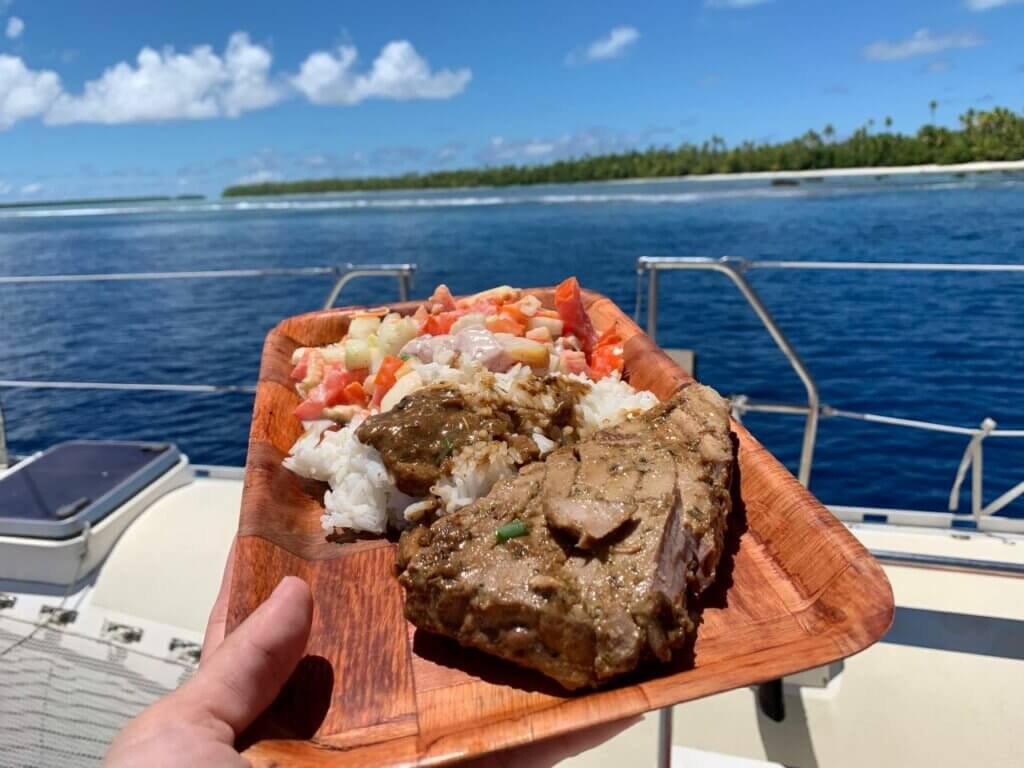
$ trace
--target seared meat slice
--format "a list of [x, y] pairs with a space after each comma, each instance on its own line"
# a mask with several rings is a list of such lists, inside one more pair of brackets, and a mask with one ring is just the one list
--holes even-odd
[[[732, 452], [726, 405], [712, 390], [693, 385], [662, 406], [617, 428], [598, 433], [592, 440], [557, 450], [544, 461], [525, 466], [516, 477], [498, 483], [485, 498], [432, 524], [403, 534], [399, 550], [399, 578], [406, 591], [406, 615], [417, 626], [543, 672], [570, 689], [600, 685], [635, 668], [647, 656], [667, 661], [692, 627], [686, 611], [687, 582], [700, 589], [713, 575], [729, 505], [728, 484]], [[505, 540], [496, 536], [498, 529], [516, 521], [525, 523], [525, 535]]]
[[683, 506], [681, 517], [690, 544], [697, 556], [688, 577], [694, 592], [700, 592], [713, 582], [724, 541], [726, 520], [731, 509], [731, 483], [734, 449], [729, 424], [729, 410], [726, 402], [713, 388], [694, 384], [687, 387], [673, 399], [647, 412], [643, 418], [627, 422], [614, 429], [603, 431], [594, 436], [593, 441], [615, 452], [645, 451], [654, 446], [670, 451], [675, 461], [679, 494]]

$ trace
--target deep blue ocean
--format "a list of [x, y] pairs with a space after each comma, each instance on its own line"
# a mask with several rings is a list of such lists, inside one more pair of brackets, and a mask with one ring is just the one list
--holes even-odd
[[[748, 259], [1024, 262], [1024, 178], [994, 174], [987, 177], [849, 181], [833, 180], [775, 189], [762, 183], [667, 182], [469, 190], [0, 211], [0, 274], [131, 272], [408, 261], [420, 265], [413, 296], [422, 297], [443, 280], [458, 294], [499, 284], [548, 285], [576, 273], [584, 286], [606, 293], [631, 313], [634, 305], [636, 257], [643, 255], [730, 255]], [[1024, 428], [1024, 275], [759, 271], [748, 277], [815, 377], [824, 402], [839, 408], [968, 426], [992, 416], [1002, 428]], [[0, 379], [246, 384], [255, 382], [263, 337], [281, 318], [319, 308], [331, 286], [330, 277], [12, 286], [0, 286]], [[173, 440], [197, 463], [243, 464], [252, 396], [0, 390], [11, 450], [22, 455], [74, 437]], [[826, 503], [943, 511], [966, 437], [827, 418], [821, 422], [810, 487]], [[722, 275], [677, 272], [662, 277], [660, 344], [697, 350], [697, 377], [726, 394], [743, 393], [757, 400], [800, 402], [804, 389], [744, 301]], [[988, 502], [1024, 479], [1024, 440], [992, 439], [985, 443], [985, 497]], [[794, 416], [748, 415], [745, 423], [785, 464], [796, 467], [803, 419]], [[393, 280], [352, 283], [339, 303], [384, 303], [396, 297]], [[1010, 513], [1024, 516], [1024, 502], [1017, 500]]]

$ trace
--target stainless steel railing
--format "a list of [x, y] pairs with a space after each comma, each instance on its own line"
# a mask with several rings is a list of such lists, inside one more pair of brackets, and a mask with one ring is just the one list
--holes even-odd
[[[664, 271], [693, 270], [713, 271], [726, 275], [739, 290], [782, 352], [807, 391], [807, 403], [753, 403], [744, 395], [733, 396], [731, 403], [734, 417], [739, 420], [747, 412], [804, 415], [805, 420], [797, 479], [805, 486], [809, 485], [819, 418], [844, 418], [966, 436], [970, 438], [955, 476], [948, 503], [949, 516], [941, 513], [905, 512], [914, 516], [932, 514], [937, 518], [929, 524], [949, 523], [958, 508], [961, 488], [967, 472], [971, 470], [971, 513], [978, 527], [1005, 530], [1024, 530], [1024, 521], [990, 521], [993, 515], [1024, 494], [1024, 481], [1018, 484], [987, 505], [983, 504], [983, 442], [989, 438], [1024, 438], [1024, 430], [1000, 430], [993, 419], [986, 419], [976, 428], [849, 411], [822, 404], [814, 379], [746, 278], [745, 273], [753, 269], [1019, 273], [1024, 273], [1024, 264], [986, 264], [896, 262], [751, 261], [732, 257], [715, 258], [699, 257], [641, 257], [637, 262], [637, 290], [635, 320], [640, 323], [645, 293], [647, 297], [646, 317], [647, 333], [654, 339], [657, 329], [659, 286], [659, 273]], [[850, 507], [831, 507], [842, 518], [857, 521], [879, 516], [893, 517], [892, 512], [906, 522], [904, 511]]]
[[798, 475], [799, 481], [805, 486], [809, 485], [815, 444], [820, 403], [817, 387], [811, 375], [756, 293], [745, 278], [738, 262], [732, 259], [682, 258], [665, 258], [643, 257], [638, 261], [638, 291], [636, 307], [636, 316], [639, 323], [642, 300], [642, 281], [646, 270], [648, 283], [647, 333], [652, 340], [656, 340], [658, 305], [658, 273], [664, 270], [701, 270], [718, 272], [727, 275], [750, 305], [803, 384], [807, 393], [806, 418]]
[[[370, 277], [397, 277], [399, 298], [407, 302], [416, 271], [416, 263], [398, 263], [396, 264], [362, 265], [347, 264], [331, 266], [135, 273], [109, 273], [0, 276], [0, 286], [9, 285], [126, 281], [236, 279], [288, 276], [334, 276], [335, 279], [323, 305], [324, 310], [333, 307], [343, 289], [354, 279]], [[40, 381], [13, 379], [0, 379], [0, 389], [57, 389], [164, 392], [194, 394], [210, 394], [255, 393], [255, 387], [244, 385], [90, 382], [68, 381]], [[0, 401], [0, 470], [9, 466], [4, 411]]]
[[407, 301], [417, 266], [412, 263], [369, 265], [357, 265], [348, 263], [338, 266], [190, 271], [130, 273], [104, 273], [14, 276], [0, 276], [0, 285], [95, 282], [212, 279], [237, 279], [280, 276], [307, 276], [334, 275], [336, 279], [322, 308], [327, 309], [332, 307], [343, 289], [351, 280], [366, 277], [395, 276], [398, 280], [400, 301]]

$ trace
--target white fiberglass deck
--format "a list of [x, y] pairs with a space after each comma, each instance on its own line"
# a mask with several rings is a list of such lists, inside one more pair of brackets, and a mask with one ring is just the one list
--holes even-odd
[[[964, 568], [886, 564], [897, 602], [897, 621], [886, 640], [847, 661], [824, 687], [815, 687], [828, 675], [818, 672], [788, 680], [784, 688], [785, 719], [777, 724], [761, 713], [753, 690], [743, 689], [675, 707], [673, 735], [675, 765], [746, 766], [757, 760], [792, 766], [1014, 765], [1019, 753], [1014, 729], [1024, 710], [1024, 577]], [[112, 735], [119, 721], [187, 675], [189, 666], [169, 662], [169, 643], [175, 639], [199, 642], [223, 569], [223, 563], [236, 527], [242, 484], [237, 470], [224, 477], [200, 477], [156, 500], [123, 535], [97, 575], [68, 600], [80, 613], [69, 627], [49, 627], [40, 636], [54, 647], [30, 649], [40, 653], [92, 644], [130, 671], [134, 696], [87, 741], [81, 760], [67, 750], [68, 734], [47, 737], [71, 764], [88, 764], [103, 749], [95, 734]], [[982, 561], [1011, 570], [1024, 566], [1024, 537], [855, 523], [850, 529], [872, 550], [961, 561]], [[563, 761], [566, 766], [655, 765], [658, 751], [658, 716], [652, 713], [601, 747]], [[15, 607], [0, 611], [0, 632], [6, 638], [27, 632], [42, 606], [60, 600], [59, 589], [43, 593], [20, 592]], [[142, 640], [129, 645], [103, 636], [103, 627], [112, 621], [145, 629]], [[34, 728], [52, 731], [52, 717], [66, 710], [59, 708], [46, 712], [21, 711], [19, 732]], [[65, 673], [89, 686], [92, 672], [64, 664]], [[6, 747], [17, 733], [4, 727]], [[16, 659], [0, 659], [10, 671]], [[2, 590], [11, 593], [15, 585], [6, 581]]]

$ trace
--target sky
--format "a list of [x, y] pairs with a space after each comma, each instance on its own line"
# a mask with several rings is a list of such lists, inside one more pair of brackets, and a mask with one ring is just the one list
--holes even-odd
[[913, 131], [930, 119], [928, 103], [937, 100], [936, 122], [952, 125], [966, 108], [1024, 107], [1024, 0], [655, 0], [639, 3], [550, 0], [543, 2], [242, 2], [141, 3], [106, 0], [98, 4], [52, 0], [0, 0], [0, 201], [37, 200], [92, 196], [199, 193], [214, 196], [231, 183], [330, 176], [360, 176], [550, 160], [583, 154], [702, 141], [717, 133], [728, 141], [787, 139], [830, 122], [841, 136], [871, 120], [892, 116], [895, 130]]

